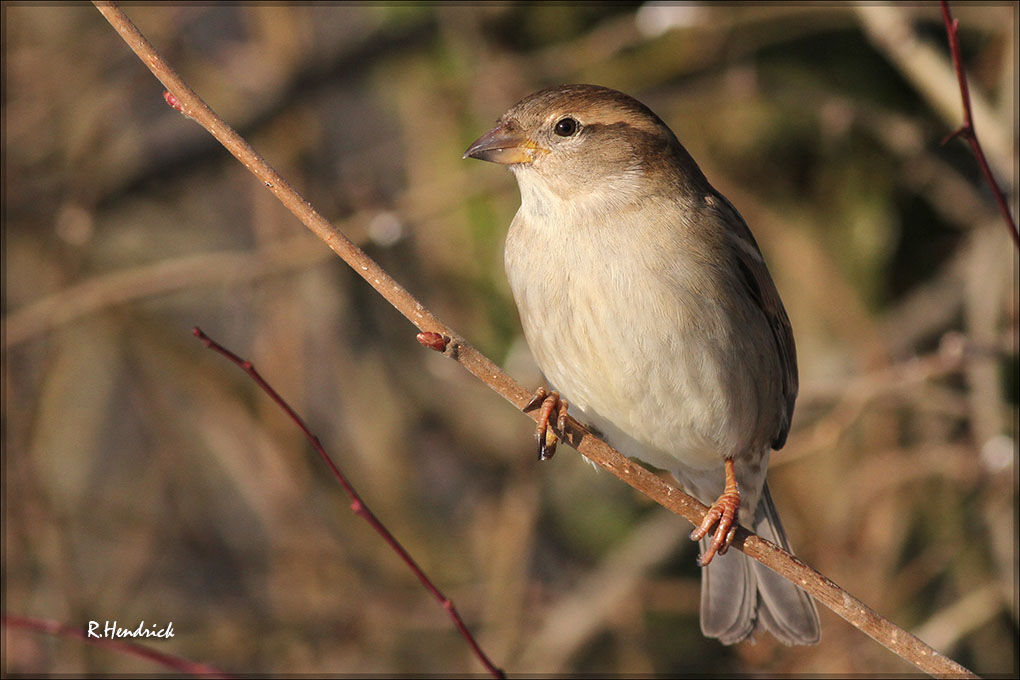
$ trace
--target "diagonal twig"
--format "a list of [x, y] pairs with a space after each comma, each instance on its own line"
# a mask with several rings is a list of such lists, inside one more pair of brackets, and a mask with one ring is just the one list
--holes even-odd
[[[90, 644], [152, 661], [179, 672], [198, 677], [227, 678], [231, 676], [209, 665], [192, 661], [173, 655], [157, 651], [149, 647], [126, 640], [97, 637], [88, 633], [83, 628], [67, 626], [54, 621], [14, 615], [4, 613], [0, 618], [4, 627], [35, 631], [54, 635], [81, 639]], [[5, 672], [9, 672], [11, 668], [5, 667]]]
[[963, 123], [943, 140], [943, 144], [960, 135], [967, 141], [987, 183], [990, 188], [1015, 245], [1020, 249], [1020, 235], [1003, 193], [993, 175], [975, 130], [967, 78], [963, 67], [958, 34], [959, 21], [953, 17], [947, 1], [940, 0], [942, 13], [954, 67], [959, 85], [963, 109]]
[[[176, 99], [178, 110], [204, 127], [252, 172], [294, 214], [412, 323], [431, 338], [439, 337], [443, 341], [434, 343], [436, 349], [455, 361], [522, 411], [534, 395], [515, 381], [429, 311], [358, 247], [318, 213], [235, 132], [206, 105], [162, 58], [123, 12], [112, 3], [94, 0], [97, 7], [131, 48]], [[777, 546], [741, 528], [732, 545], [797, 584], [840, 616], [890, 650], [926, 673], [938, 676], [976, 677], [972, 672], [943, 655], [916, 637], [882, 617], [827, 578]], [[567, 442], [586, 457], [647, 496], [697, 525], [707, 510], [706, 506], [620, 454], [569, 417], [563, 435]]]
[[494, 678], [505, 678], [503, 671], [495, 666], [480, 647], [456, 609], [453, 602], [438, 589], [403, 546], [369, 508], [340, 469], [328, 454], [317, 436], [311, 432], [304, 420], [274, 388], [264, 379], [251, 362], [243, 359], [206, 335], [202, 330], [195, 326], [193, 333], [206, 347], [215, 351], [243, 369], [255, 382], [290, 418], [297, 425], [341, 485], [350, 501], [352, 511], [367, 522], [401, 558], [422, 584], [448, 612], [455, 625], [474, 653]]

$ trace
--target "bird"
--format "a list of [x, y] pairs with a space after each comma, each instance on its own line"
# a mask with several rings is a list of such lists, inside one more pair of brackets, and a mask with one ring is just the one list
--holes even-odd
[[462, 156], [505, 165], [516, 178], [522, 201], [505, 237], [504, 265], [529, 349], [553, 391], [536, 393], [543, 406], [539, 427], [540, 457], [551, 455], [543, 426], [558, 409], [561, 431], [566, 408], [625, 455], [670, 472], [681, 486], [711, 509], [690, 537], [700, 542], [701, 588], [700, 624], [704, 635], [732, 645], [764, 629], [786, 645], [817, 644], [821, 629], [811, 595], [741, 552], [728, 550], [738, 524], [791, 551], [765, 479], [770, 452], [785, 445], [799, 384], [792, 326], [755, 238], [736, 208], [711, 184], [669, 127], [648, 107], [623, 92], [596, 85], [570, 84], [547, 88], [524, 97], [501, 116], [496, 125], [470, 145]]

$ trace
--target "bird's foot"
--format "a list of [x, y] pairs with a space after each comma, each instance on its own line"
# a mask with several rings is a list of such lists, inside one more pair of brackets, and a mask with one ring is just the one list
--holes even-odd
[[[526, 412], [540, 408], [536, 431], [536, 437], [538, 441], [538, 460], [547, 460], [553, 457], [558, 441], [558, 437], [554, 429], [562, 433], [566, 425], [568, 402], [560, 397], [557, 391], [548, 392], [544, 387], [540, 387], [536, 391], [531, 401], [522, 410]], [[550, 421], [554, 412], [557, 414], [554, 427], [550, 427]]]
[[733, 460], [728, 459], [724, 461], [726, 478], [724, 491], [711, 506], [700, 525], [691, 532], [690, 536], [691, 540], [700, 540], [708, 534], [712, 527], [716, 526], [712, 540], [705, 552], [698, 559], [699, 566], [707, 566], [717, 554], [721, 555], [726, 553], [733, 541], [739, 525], [737, 521], [740, 501], [740, 497], [737, 485]]

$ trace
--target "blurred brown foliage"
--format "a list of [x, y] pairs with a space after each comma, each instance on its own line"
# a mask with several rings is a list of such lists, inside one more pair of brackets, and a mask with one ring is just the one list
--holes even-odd
[[[158, 648], [240, 673], [445, 673], [481, 671], [441, 610], [381, 541], [356, 516], [301, 436], [244, 376], [189, 336], [194, 324], [249, 358], [307, 418], [371, 506], [454, 601], [494, 661], [511, 673], [902, 673], [911, 668], [825, 610], [820, 646], [788, 650], [767, 637], [728, 649], [702, 637], [697, 625], [698, 573], [686, 523], [590, 468], [568, 448], [542, 466], [534, 462], [531, 423], [453, 364], [415, 343], [415, 330], [309, 234], [205, 132], [165, 106], [159, 85], [91, 6], [4, 4], [3, 573], [6, 611], [85, 626], [89, 620], [173, 622], [177, 637]], [[790, 441], [772, 460], [773, 491], [799, 555], [877, 610], [980, 674], [1017, 673], [1017, 256], [964, 142], [938, 143], [961, 119], [938, 7], [549, 5], [129, 6], [131, 17], [207, 102], [252, 141], [268, 160], [439, 315], [526, 384], [540, 384], [523, 344], [501, 263], [502, 237], [519, 201], [512, 177], [499, 168], [460, 159], [466, 145], [518, 98], [549, 83], [594, 82], [627, 91], [659, 112], [754, 229], [793, 319], [803, 387]], [[975, 100], [984, 107], [976, 127], [1016, 213], [1016, 3], [955, 6]], [[4, 673], [158, 672], [144, 662], [62, 639], [5, 630]]]

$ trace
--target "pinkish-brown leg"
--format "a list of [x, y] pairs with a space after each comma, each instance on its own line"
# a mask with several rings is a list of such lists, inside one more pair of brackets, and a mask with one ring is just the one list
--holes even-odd
[[713, 525], [717, 525], [712, 540], [706, 551], [699, 557], [698, 562], [700, 566], [707, 566], [712, 560], [716, 554], [725, 554], [734, 539], [738, 525], [737, 520], [740, 501], [740, 497], [735, 474], [734, 461], [727, 458], [724, 462], [725, 470], [725, 484], [724, 491], [712, 505], [700, 525], [691, 532], [690, 536], [691, 540], [700, 540], [708, 534]]
[[525, 413], [539, 407], [540, 409], [536, 430], [536, 437], [538, 441], [538, 460], [547, 460], [553, 457], [559, 439], [550, 424], [553, 412], [557, 413], [555, 429], [563, 433], [566, 423], [568, 402], [560, 397], [556, 391], [548, 392], [544, 387], [540, 387], [535, 393], [534, 397], [524, 408]]

